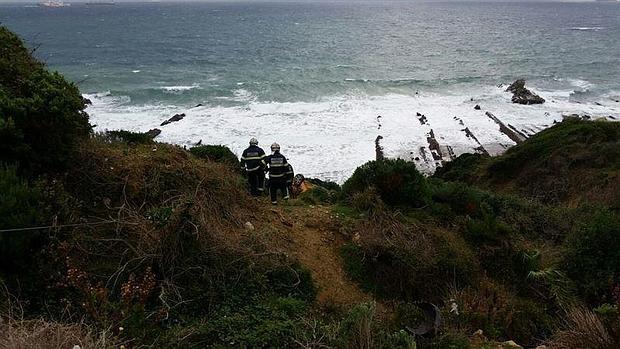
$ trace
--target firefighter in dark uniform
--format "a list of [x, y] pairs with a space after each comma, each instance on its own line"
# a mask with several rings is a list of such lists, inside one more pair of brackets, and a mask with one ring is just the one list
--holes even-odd
[[246, 171], [251, 193], [254, 196], [260, 196], [264, 190], [265, 168], [265, 153], [262, 148], [258, 147], [258, 142], [256, 138], [252, 138], [250, 141], [250, 146], [244, 150], [241, 159], [241, 166]]
[[286, 185], [289, 195], [291, 195], [293, 194], [292, 189], [293, 188], [294, 172], [293, 167], [289, 164], [287, 165], [287, 169], [285, 177], [286, 181]]
[[269, 173], [269, 184], [271, 200], [272, 204], [277, 204], [277, 191], [280, 190], [285, 200], [290, 199], [286, 182], [286, 177], [288, 170], [288, 164], [287, 160], [280, 152], [280, 146], [276, 142], [271, 145], [272, 154], [266, 157], [265, 161], [267, 166], [267, 170]]

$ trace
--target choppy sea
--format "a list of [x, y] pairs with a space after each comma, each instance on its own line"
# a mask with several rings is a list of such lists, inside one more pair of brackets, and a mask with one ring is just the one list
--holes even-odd
[[[430, 131], [443, 149], [444, 158], [482, 148], [494, 155], [515, 144], [485, 112], [489, 112], [526, 137], [545, 128], [569, 113], [620, 121], [620, 3], [453, 2], [309, 1], [294, 2], [121, 3], [95, 6], [75, 3], [68, 7], [50, 8], [29, 4], [0, 4], [0, 22], [22, 36], [38, 57], [73, 81], [93, 103], [87, 110], [97, 130], [118, 129], [145, 131], [157, 127], [163, 131], [157, 140], [187, 145], [200, 141], [204, 144], [225, 144], [239, 154], [253, 136], [266, 148], [276, 140], [298, 173], [341, 181], [359, 165], [375, 157], [375, 139], [380, 135], [385, 155], [415, 160], [424, 171], [432, 171], [439, 162], [433, 159], [428, 140]], [[546, 104], [525, 106], [512, 104], [505, 86], [519, 77], [527, 80], [527, 87], [547, 100]], [[179, 112], [188, 115], [182, 120], [162, 127], [158, 124]]]

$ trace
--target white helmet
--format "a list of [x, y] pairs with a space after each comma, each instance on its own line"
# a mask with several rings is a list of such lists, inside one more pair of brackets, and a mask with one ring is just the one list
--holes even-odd
[[271, 150], [275, 152], [275, 151], [279, 151], [280, 149], [280, 145], [277, 143], [273, 143], [271, 146]]
[[255, 138], [251, 138], [249, 142], [250, 145], [258, 145], [258, 140]]

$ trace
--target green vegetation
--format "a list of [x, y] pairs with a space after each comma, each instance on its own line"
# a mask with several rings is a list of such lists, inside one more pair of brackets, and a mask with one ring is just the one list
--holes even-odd
[[[410, 162], [388, 159], [370, 162], [358, 168], [341, 189], [338, 185], [310, 179], [317, 186], [298, 200], [313, 205], [292, 205], [274, 208], [248, 196], [236, 156], [225, 146], [200, 146], [189, 149], [153, 141], [145, 134], [123, 131], [92, 135], [78, 90], [59, 75], [47, 72], [10, 32], [1, 27], [0, 31], [0, 231], [0, 258], [0, 346], [29, 347], [79, 345], [84, 347], [223, 348], [496, 348], [507, 339], [532, 347], [545, 341], [551, 348], [613, 348], [620, 339], [620, 220], [618, 216], [619, 124], [568, 120], [540, 133], [499, 157], [463, 156], [426, 179]], [[443, 320], [436, 334], [413, 337], [410, 330], [431, 322], [418, 301], [436, 304]], [[325, 251], [318, 261], [309, 249]]]
[[344, 184], [342, 188], [344, 195], [350, 197], [357, 193], [360, 193], [371, 187], [375, 189], [383, 201], [391, 205], [400, 205], [423, 206], [428, 201], [428, 190], [426, 181], [423, 176], [415, 167], [414, 163], [405, 161], [400, 159], [386, 159], [369, 162], [357, 168], [354, 173]]
[[211, 161], [219, 162], [227, 164], [231, 166], [236, 169], [240, 167], [240, 163], [237, 157], [228, 147], [220, 145], [199, 145], [201, 146], [196, 146], [189, 149], [190, 153], [199, 158]]
[[125, 142], [129, 144], [148, 144], [153, 142], [152, 137], [146, 133], [134, 132], [122, 130], [115, 130], [113, 131], [107, 131], [104, 136], [104, 137], [108, 138], [111, 143], [115, 141], [120, 142]]
[[4, 27], [0, 27], [0, 162], [18, 164], [21, 172], [38, 173], [64, 169], [68, 164], [70, 155], [79, 141], [87, 137], [91, 131], [88, 116], [83, 110], [84, 106], [81, 95], [75, 85], [66, 81], [60, 74], [49, 72], [42, 64], [32, 57], [19, 38]]

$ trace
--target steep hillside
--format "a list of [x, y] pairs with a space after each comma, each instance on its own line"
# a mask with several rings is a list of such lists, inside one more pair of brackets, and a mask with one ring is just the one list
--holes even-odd
[[[619, 149], [618, 124], [568, 120], [523, 142], [500, 157], [463, 156], [430, 179], [421, 174], [414, 163], [398, 159], [383, 159], [362, 165], [343, 186], [317, 181], [315, 188], [273, 208], [266, 197], [251, 198], [235, 157], [225, 146], [206, 146], [190, 149], [152, 141], [151, 136], [122, 130], [92, 135], [77, 88], [32, 59], [17, 38], [2, 28], [12, 44], [4, 47], [0, 70], [29, 82], [15, 92], [13, 78], [0, 79], [0, 127], [1, 137], [0, 180], [0, 347], [13, 348], [139, 348], [507, 348], [511, 339], [529, 347], [544, 344], [551, 348], [616, 348], [620, 337], [620, 224], [617, 208]], [[47, 125], [51, 133], [42, 135], [34, 125]], [[28, 80], [34, 72], [45, 78], [38, 82]], [[13, 71], [12, 65], [22, 60], [23, 67]], [[61, 137], [52, 132], [67, 132]]]
[[576, 118], [570, 118], [533, 136], [525, 142], [510, 149], [503, 155], [492, 158], [476, 155], [464, 155], [437, 171], [435, 177], [451, 180], [456, 180], [507, 193], [513, 193], [536, 199], [545, 203], [559, 203], [572, 207], [590, 203], [594, 204], [599, 203], [609, 205], [616, 210], [620, 208], [620, 123], [604, 121], [589, 121]]

